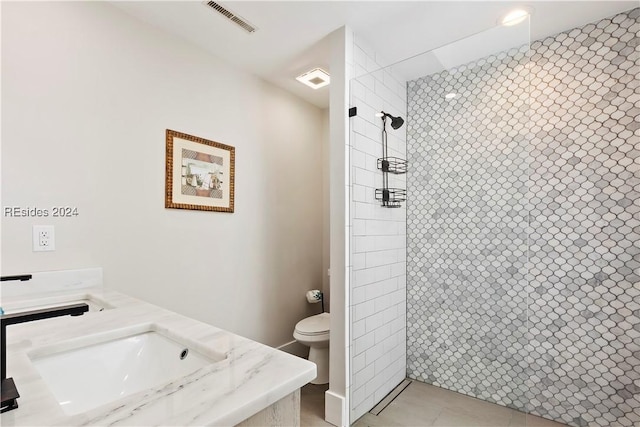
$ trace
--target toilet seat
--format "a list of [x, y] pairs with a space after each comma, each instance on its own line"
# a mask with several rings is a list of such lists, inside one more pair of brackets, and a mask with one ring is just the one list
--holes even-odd
[[323, 313], [303, 319], [296, 324], [295, 329], [295, 333], [302, 336], [316, 337], [322, 335], [328, 335], [330, 328], [330, 317], [329, 313]]

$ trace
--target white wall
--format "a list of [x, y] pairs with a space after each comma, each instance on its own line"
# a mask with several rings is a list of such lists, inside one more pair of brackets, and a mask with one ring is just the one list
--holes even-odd
[[[353, 54], [351, 61], [356, 78], [351, 80], [349, 88], [351, 106], [358, 107], [357, 116], [350, 119], [351, 227], [351, 270], [349, 307], [351, 319], [350, 378], [350, 416], [352, 422], [368, 411], [405, 378], [406, 364], [406, 203], [400, 208], [384, 208], [375, 198], [375, 188], [382, 188], [382, 172], [377, 169], [377, 159], [382, 157], [382, 120], [374, 113], [384, 111], [394, 116], [400, 115], [406, 120], [406, 83], [390, 69], [380, 70], [383, 62], [366, 42], [355, 33], [353, 37]], [[389, 156], [406, 159], [406, 125], [395, 131], [387, 122]], [[389, 187], [406, 189], [405, 175], [389, 175]]]
[[[231, 66], [180, 39], [142, 23], [105, 3], [90, 2], [2, 3], [2, 204], [46, 208], [56, 205], [76, 206], [80, 215], [64, 219], [2, 218], [2, 274], [99, 266], [104, 267], [106, 286], [271, 345], [279, 345], [291, 340], [294, 323], [320, 308], [306, 304], [305, 290], [322, 287], [322, 179], [321, 156], [322, 111], [257, 78]], [[165, 132], [168, 128], [236, 146], [236, 204], [234, 214], [164, 209]], [[31, 249], [31, 225], [50, 224], [56, 225], [56, 252], [32, 253]]]
[[348, 225], [349, 212], [348, 195], [348, 152], [346, 144], [348, 140], [347, 115], [347, 90], [348, 78], [347, 59], [350, 55], [350, 45], [348, 37], [351, 33], [346, 27], [341, 27], [330, 34], [331, 55], [330, 64], [331, 75], [329, 120], [330, 124], [329, 160], [329, 188], [330, 206], [329, 213], [330, 235], [330, 253], [331, 329], [330, 356], [330, 388], [325, 394], [325, 420], [337, 426], [348, 425], [348, 347], [349, 343], [348, 314], [346, 310], [348, 303]]
[[323, 110], [322, 147], [322, 173], [323, 187], [322, 191], [323, 199], [323, 235], [322, 239], [323, 245], [323, 260], [322, 269], [323, 276], [322, 289], [324, 296], [325, 311], [330, 311], [330, 278], [328, 274], [330, 266], [330, 172], [330, 113], [328, 108]]

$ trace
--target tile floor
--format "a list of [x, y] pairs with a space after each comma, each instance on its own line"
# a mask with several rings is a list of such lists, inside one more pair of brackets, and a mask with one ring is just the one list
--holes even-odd
[[[355, 422], [354, 427], [381, 427], [404, 426], [420, 427], [424, 426], [451, 427], [565, 427], [565, 425], [534, 416], [525, 414], [514, 410], [423, 383], [413, 381], [398, 397], [377, 416], [368, 413]], [[324, 392], [329, 388], [325, 385], [316, 385], [308, 384], [301, 389], [301, 427], [331, 426], [324, 419]]]
[[328, 384], [324, 385], [315, 385], [310, 383], [301, 388], [301, 408], [300, 423], [301, 427], [332, 426], [333, 425], [324, 421], [324, 394], [327, 389], [328, 391]]

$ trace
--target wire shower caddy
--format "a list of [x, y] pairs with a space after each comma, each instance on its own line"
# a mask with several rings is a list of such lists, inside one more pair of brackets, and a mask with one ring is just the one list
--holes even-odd
[[380, 201], [382, 207], [391, 208], [398, 208], [402, 206], [400, 203], [406, 201], [406, 189], [394, 188], [389, 188], [389, 174], [399, 175], [407, 172], [408, 163], [407, 160], [392, 156], [388, 156], [388, 147], [386, 125], [386, 120], [387, 116], [383, 114], [382, 119], [383, 123], [382, 136], [382, 157], [377, 159], [377, 168], [382, 171], [383, 179], [383, 183], [382, 188], [375, 189], [375, 196], [376, 200]]

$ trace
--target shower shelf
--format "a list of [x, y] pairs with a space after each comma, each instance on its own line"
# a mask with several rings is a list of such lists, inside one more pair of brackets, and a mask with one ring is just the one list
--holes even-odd
[[395, 157], [386, 157], [382, 158], [377, 158], [377, 168], [382, 171], [394, 174], [405, 174], [407, 171], [407, 167], [408, 163], [407, 160]]
[[402, 202], [406, 201], [407, 194], [405, 189], [389, 187], [389, 174], [403, 174], [407, 173], [407, 160], [401, 159], [396, 157], [388, 156], [387, 133], [386, 127], [387, 123], [387, 118], [391, 119], [391, 127], [395, 130], [399, 129], [405, 121], [400, 117], [394, 117], [382, 110], [378, 115], [382, 121], [382, 157], [377, 159], [377, 169], [382, 170], [382, 188], [375, 189], [375, 199], [381, 202], [381, 206], [387, 208], [400, 208]]
[[406, 201], [406, 190], [398, 188], [379, 188], [375, 190], [375, 199], [381, 201], [383, 207], [392, 208], [397, 208], [401, 207], [401, 202]]

